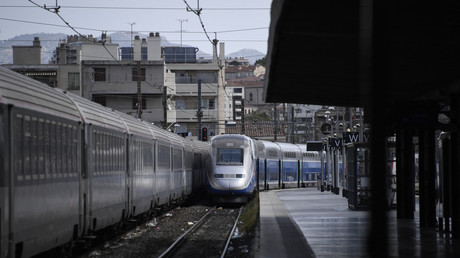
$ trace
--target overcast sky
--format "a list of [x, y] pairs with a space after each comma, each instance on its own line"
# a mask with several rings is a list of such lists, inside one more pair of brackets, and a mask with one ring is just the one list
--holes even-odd
[[[134, 31], [145, 33], [152, 32], [158, 32], [169, 41], [180, 44], [181, 35], [180, 30], [182, 19], [182, 44], [194, 46], [207, 53], [212, 53], [212, 46], [204, 32], [198, 16], [192, 12], [188, 12], [184, 0], [133, 0], [127, 1], [105, 0], [57, 0], [60, 16], [79, 32], [86, 35], [100, 36], [102, 31], [106, 31], [110, 34], [115, 31], [124, 31], [128, 33], [131, 29], [131, 23], [135, 23], [132, 27]], [[246, 48], [255, 49], [263, 53], [267, 51], [268, 28], [270, 24], [270, 14], [271, 0], [185, 0], [193, 8], [197, 9], [198, 5], [202, 9], [200, 17], [210, 38], [214, 39], [216, 31], [218, 40], [225, 43], [226, 54]], [[18, 35], [41, 32], [75, 34], [58, 15], [37, 7], [27, 0], [0, 0], [0, 40], [6, 40]], [[39, 5], [56, 6], [56, 0], [32, 0]]]

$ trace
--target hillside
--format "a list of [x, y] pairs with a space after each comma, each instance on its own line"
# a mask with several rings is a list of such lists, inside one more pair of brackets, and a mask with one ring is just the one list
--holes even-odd
[[[67, 34], [57, 33], [36, 33], [34, 34], [25, 34], [14, 37], [7, 40], [0, 41], [0, 64], [11, 64], [13, 61], [12, 50], [12, 46], [28, 45], [32, 45], [34, 37], [39, 37], [42, 47], [42, 63], [45, 64], [49, 63], [53, 55], [53, 52], [59, 44], [60, 41], [67, 38]], [[252, 64], [257, 60], [265, 56], [265, 54], [253, 49], [242, 49], [242, 50], [225, 55], [228, 57], [244, 57], [250, 60]], [[118, 43], [120, 47], [127, 47], [131, 45], [131, 37], [130, 33], [117, 32], [107, 35], [112, 38], [112, 43]], [[178, 45], [170, 42], [164, 37], [162, 35], [162, 46], [178, 46]], [[197, 54], [197, 57], [211, 58], [211, 54], [204, 52], [200, 50]], [[143, 38], [149, 37], [147, 34], [136, 34]], [[190, 48], [192, 46], [183, 45]]]

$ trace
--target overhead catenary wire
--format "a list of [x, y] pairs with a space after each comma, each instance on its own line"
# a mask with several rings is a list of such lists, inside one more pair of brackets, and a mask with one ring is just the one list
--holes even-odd
[[[39, 21], [35, 21], [15, 19], [0, 17], [0, 20], [15, 22], [23, 23], [40, 25], [56, 27], [66, 28], [69, 26], [58, 24], [48, 23], [44, 23]], [[248, 31], [263, 30], [268, 30], [270, 27], [258, 27], [254, 28], [236, 29], [230, 30], [215, 31], [213, 32], [221, 34], [226, 33], [232, 33]], [[126, 30], [112, 29], [107, 29], [93, 28], [73, 26], [74, 29], [78, 29], [83, 30], [101, 32], [99, 31], [114, 32], [130, 33], [131, 32]], [[176, 30], [172, 30], [170, 31], [158, 31], [159, 33], [166, 34], [180, 34], [180, 31]], [[181, 33], [188, 34], [200, 34], [204, 31], [184, 31]], [[136, 30], [135, 33], [148, 33], [152, 31], [150, 31]], [[191, 41], [196, 41], [195, 39]]]
[[[61, 5], [60, 7], [63, 9], [93, 9], [116, 10], [157, 10], [161, 11], [166, 10], [171, 10], [182, 11], [184, 8], [172, 7], [149, 7], [115, 6], [79, 6]], [[210, 11], [270, 11], [270, 8], [260, 7], [247, 7], [217, 8], [212, 8], [202, 8], [203, 10]], [[5, 5], [0, 5], [0, 8], [34, 8], [37, 6]]]

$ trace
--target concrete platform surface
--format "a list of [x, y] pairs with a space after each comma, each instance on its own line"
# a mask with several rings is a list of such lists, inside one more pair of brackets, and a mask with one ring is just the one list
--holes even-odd
[[[255, 253], [255, 257], [369, 257], [367, 250], [367, 237], [370, 220], [368, 211], [353, 211], [348, 209], [347, 199], [329, 192], [321, 192], [314, 188], [303, 188], [260, 192], [260, 227], [257, 246]], [[451, 240], [443, 233], [438, 231], [434, 228], [419, 228], [418, 213], [413, 220], [396, 219], [396, 210], [389, 210], [388, 215], [388, 252], [391, 257], [460, 257], [460, 240]]]

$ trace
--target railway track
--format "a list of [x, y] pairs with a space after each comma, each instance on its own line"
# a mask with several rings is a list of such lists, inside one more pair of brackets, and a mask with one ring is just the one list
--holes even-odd
[[239, 209], [219, 208], [214, 207], [207, 213], [188, 230], [183, 234], [165, 251], [158, 257], [224, 257], [233, 234], [243, 207]]

